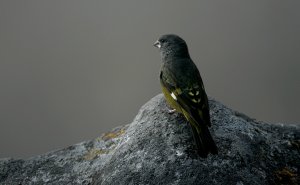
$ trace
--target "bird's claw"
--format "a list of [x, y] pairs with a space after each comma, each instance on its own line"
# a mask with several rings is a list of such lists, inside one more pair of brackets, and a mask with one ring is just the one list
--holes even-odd
[[176, 109], [172, 109], [167, 111], [169, 112], [167, 113], [172, 114], [176, 112]]

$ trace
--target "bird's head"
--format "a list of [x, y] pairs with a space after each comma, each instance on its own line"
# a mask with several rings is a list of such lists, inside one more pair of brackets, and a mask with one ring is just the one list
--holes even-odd
[[186, 43], [183, 39], [178, 36], [174, 34], [169, 34], [165, 35], [162, 35], [154, 44], [155, 47], [159, 48], [160, 51], [163, 58], [172, 57], [189, 57], [188, 48]]

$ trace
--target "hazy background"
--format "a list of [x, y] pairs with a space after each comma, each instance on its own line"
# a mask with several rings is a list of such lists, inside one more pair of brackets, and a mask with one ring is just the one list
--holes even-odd
[[238, 0], [198, 1], [143, 1], [139, 0], [123, 1], [77, 1], [73, 0], [57, 1], [28, 0], [24, 1], [0, 0], [0, 157], [27, 157], [70, 145], [81, 141], [95, 138], [119, 125], [130, 123], [142, 105], [161, 91], [158, 76], [161, 63], [159, 52], [152, 45], [161, 34], [176, 33], [185, 39], [189, 46], [191, 55], [200, 70], [208, 94], [230, 107], [257, 119], [270, 122], [299, 123], [300, 117], [299, 101], [300, 88], [300, 1], [265, 0], [247, 1]]

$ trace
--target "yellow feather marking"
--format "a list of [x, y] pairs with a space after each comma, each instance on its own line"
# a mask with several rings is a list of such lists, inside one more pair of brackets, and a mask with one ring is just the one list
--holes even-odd
[[198, 98], [197, 103], [200, 103], [201, 99], [199, 99]]
[[196, 95], [199, 95], [199, 91], [196, 91]]
[[182, 92], [183, 91], [179, 88], [177, 88], [176, 91], [179, 96]]
[[194, 96], [194, 92], [193, 94], [191, 91], [188, 93], [190, 96]]
[[177, 98], [173, 92], [171, 93], [171, 97], [175, 100], [177, 100]]
[[181, 113], [182, 111], [180, 106], [177, 102], [176, 99], [175, 101], [171, 95], [171, 92], [165, 87], [162, 85], [162, 90], [168, 104], [170, 105], [172, 109], [176, 109], [177, 111]]
[[196, 103], [197, 103], [197, 100], [196, 99], [192, 99], [193, 102]]

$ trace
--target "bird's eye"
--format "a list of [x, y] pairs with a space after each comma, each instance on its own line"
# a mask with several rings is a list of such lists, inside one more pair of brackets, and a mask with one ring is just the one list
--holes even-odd
[[166, 41], [163, 39], [161, 39], [160, 42], [163, 43]]

